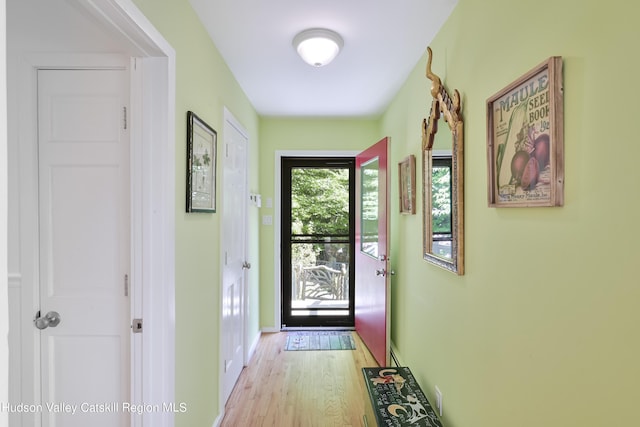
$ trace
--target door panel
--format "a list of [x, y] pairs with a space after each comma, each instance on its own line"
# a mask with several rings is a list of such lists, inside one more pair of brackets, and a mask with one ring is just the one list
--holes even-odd
[[65, 402], [77, 406], [76, 413], [48, 410], [42, 412], [42, 426], [129, 426], [129, 415], [122, 412], [92, 413], [80, 410], [80, 405], [130, 401], [130, 313], [128, 293], [125, 289], [125, 276], [129, 275], [130, 264], [129, 197], [129, 141], [123, 122], [124, 107], [127, 102], [127, 74], [121, 70], [39, 70], [38, 75], [39, 232], [40, 262], [40, 307], [41, 317], [52, 311], [59, 313], [61, 320], [57, 326], [52, 325], [40, 331], [41, 405]]
[[247, 150], [248, 142], [245, 136], [229, 122], [225, 120], [225, 145], [223, 187], [223, 223], [222, 240], [224, 260], [223, 267], [222, 326], [223, 379], [223, 403], [227, 400], [244, 366], [244, 321], [246, 268], [248, 268], [246, 252], [247, 204]]
[[389, 277], [387, 273], [389, 269], [388, 242], [389, 234], [388, 215], [389, 209], [388, 138], [384, 138], [373, 146], [356, 156], [356, 275], [355, 320], [356, 330], [370, 351], [381, 366], [389, 366], [389, 330]]

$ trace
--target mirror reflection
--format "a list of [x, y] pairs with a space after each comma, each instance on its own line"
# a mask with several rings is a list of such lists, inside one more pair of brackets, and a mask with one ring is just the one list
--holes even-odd
[[431, 211], [432, 219], [432, 254], [440, 257], [452, 259], [452, 193], [451, 154], [433, 154], [432, 167], [431, 203], [432, 207]]
[[361, 193], [362, 197], [361, 204], [362, 208], [361, 223], [361, 246], [360, 250], [364, 253], [376, 258], [378, 257], [378, 227], [379, 217], [378, 219], [379, 201], [378, 203], [379, 162], [379, 158], [375, 158], [361, 166]]

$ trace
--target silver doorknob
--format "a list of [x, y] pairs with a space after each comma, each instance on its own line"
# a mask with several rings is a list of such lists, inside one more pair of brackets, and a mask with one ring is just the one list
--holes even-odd
[[60, 314], [55, 311], [50, 311], [43, 317], [38, 317], [34, 319], [34, 323], [37, 328], [41, 330], [45, 329], [48, 327], [56, 327], [60, 323], [61, 319]]
[[251, 268], [251, 264], [249, 262], [245, 261], [242, 266], [243, 269], [249, 269]]

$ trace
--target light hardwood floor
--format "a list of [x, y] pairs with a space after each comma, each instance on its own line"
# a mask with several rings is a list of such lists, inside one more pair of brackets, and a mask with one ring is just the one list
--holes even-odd
[[263, 334], [248, 367], [244, 369], [227, 403], [221, 427], [248, 427], [259, 426], [292, 427], [362, 426], [364, 410], [364, 384], [361, 367], [379, 366], [356, 333], [352, 332], [356, 345], [356, 350], [326, 351], [285, 351], [286, 332]]

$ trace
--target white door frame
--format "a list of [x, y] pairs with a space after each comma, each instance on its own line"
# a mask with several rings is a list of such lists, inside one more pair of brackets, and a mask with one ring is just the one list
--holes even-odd
[[[21, 337], [25, 346], [23, 356], [30, 354], [30, 362], [25, 360], [22, 366], [22, 397], [37, 402], [39, 393], [33, 357], [38, 348], [37, 330], [31, 323], [38, 304], [35, 286], [38, 282], [37, 262], [32, 262], [38, 246], [37, 222], [37, 98], [36, 73], [41, 68], [111, 68], [128, 57], [125, 63], [131, 70], [131, 109], [129, 117], [131, 125], [131, 241], [132, 263], [131, 278], [132, 290], [131, 315], [145, 319], [143, 333], [132, 335], [132, 356], [131, 399], [134, 404], [143, 403], [162, 407], [163, 403], [173, 403], [175, 391], [175, 183], [175, 51], [130, 0], [68, 0], [90, 13], [116, 38], [127, 41], [122, 44], [124, 55], [82, 55], [50, 53], [27, 55], [20, 58], [18, 83], [20, 100], [14, 100], [18, 110], [18, 137], [20, 164], [20, 212], [30, 214], [20, 218], [22, 291]], [[132, 418], [132, 427], [170, 427], [174, 425], [173, 411], [147, 411]]]
[[293, 150], [279, 150], [275, 152], [275, 187], [274, 192], [275, 196], [274, 205], [274, 275], [274, 324], [273, 328], [262, 328], [263, 332], [280, 332], [282, 323], [281, 314], [282, 307], [281, 304], [282, 299], [281, 274], [281, 221], [281, 177], [282, 171], [281, 163], [282, 157], [354, 157], [361, 151], [341, 151], [337, 150], [333, 151]]
[[[8, 402], [9, 364], [8, 327], [8, 258], [7, 247], [8, 235], [7, 231], [8, 221], [8, 193], [7, 130], [7, 100], [6, 59], [7, 55], [6, 46], [6, 19], [1, 19], [0, 24], [0, 172], [0, 209], [0, 340], [0, 402]], [[0, 427], [8, 427], [8, 413], [0, 411]], [[6, 17], [6, 0], [0, 0], [0, 16]]]

